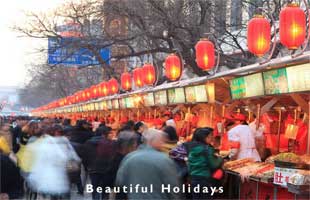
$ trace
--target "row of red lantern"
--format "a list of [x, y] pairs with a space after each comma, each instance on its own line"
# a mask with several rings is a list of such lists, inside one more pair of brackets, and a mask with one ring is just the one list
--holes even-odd
[[[306, 16], [303, 10], [295, 3], [291, 3], [281, 10], [279, 20], [279, 32], [280, 40], [281, 44], [289, 49], [296, 49], [300, 47], [304, 43], [306, 35]], [[247, 37], [248, 50], [255, 55], [262, 56], [268, 52], [270, 48], [271, 36], [271, 29], [270, 22], [265, 18], [261, 15], [255, 15], [253, 19], [250, 20], [248, 24]]]
[[132, 87], [132, 78], [136, 87], [142, 87], [146, 85], [152, 85], [155, 83], [156, 77], [156, 73], [155, 68], [153, 65], [149, 64], [145, 64], [143, 67], [135, 68], [132, 73], [132, 76], [130, 73], [126, 72], [121, 75], [121, 86], [123, 90], [127, 91], [131, 89]]

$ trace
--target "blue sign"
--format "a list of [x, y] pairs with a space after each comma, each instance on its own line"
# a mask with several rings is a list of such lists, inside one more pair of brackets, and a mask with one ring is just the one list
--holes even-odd
[[[60, 39], [55, 37], [52, 37], [48, 38], [48, 63], [51, 64], [76, 65], [81, 66], [94, 65], [98, 65], [100, 64], [96, 56], [89, 49], [77, 47], [77, 43], [81, 42], [79, 38], [64, 38]], [[105, 62], [106, 64], [110, 64], [110, 49], [108, 48], [103, 48], [99, 50], [100, 55]]]

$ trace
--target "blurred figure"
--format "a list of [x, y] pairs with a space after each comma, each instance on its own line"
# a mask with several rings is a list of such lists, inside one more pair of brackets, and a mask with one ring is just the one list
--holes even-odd
[[122, 131], [134, 131], [135, 122], [131, 120], [129, 120], [129, 121], [125, 123], [119, 131], [121, 132]]
[[67, 199], [70, 195], [70, 187], [68, 177], [67, 170], [71, 170], [71, 166], [76, 162], [76, 163], [80, 162], [80, 159], [75, 152], [73, 148], [70, 144], [67, 138], [63, 136], [63, 134], [60, 128], [54, 126], [49, 133], [51, 135], [44, 134], [41, 138], [41, 142], [37, 143], [30, 144], [30, 147], [35, 154], [35, 157], [31, 171], [28, 177], [29, 185], [32, 191], [36, 192], [44, 197], [49, 196], [53, 199]]
[[71, 119], [65, 118], [63, 121], [63, 126], [64, 134], [67, 135], [71, 135], [73, 130], [73, 126], [71, 124]]
[[6, 123], [5, 123], [1, 126], [0, 131], [0, 136], [4, 137], [10, 149], [11, 152], [13, 150], [12, 141], [12, 137], [10, 133], [10, 124]]
[[13, 152], [16, 153], [17, 153], [20, 147], [19, 142], [22, 132], [22, 128], [27, 122], [25, 118], [23, 117], [18, 117], [15, 122], [13, 122], [11, 130], [12, 136], [12, 140]]
[[138, 145], [142, 144], [143, 143], [143, 139], [142, 135], [143, 133], [147, 128], [146, 124], [144, 122], [141, 121], [137, 122], [134, 126], [134, 130], [136, 134], [137, 138]]
[[[113, 185], [113, 178], [110, 172], [112, 167], [112, 161], [116, 152], [116, 143], [112, 140], [113, 136], [112, 129], [109, 127], [99, 127], [96, 132], [96, 136], [93, 137], [84, 144], [84, 154], [82, 159], [85, 164], [91, 180], [92, 185], [95, 187], [101, 186], [104, 187]], [[92, 194], [93, 199], [101, 199], [101, 194], [95, 191]], [[107, 194], [102, 193], [102, 198], [108, 198]]]
[[[191, 186], [194, 187], [198, 185], [202, 187], [220, 187], [221, 183], [220, 181], [223, 176], [223, 172], [221, 168], [223, 161], [220, 157], [215, 156], [215, 148], [211, 145], [213, 138], [213, 129], [208, 127], [204, 128], [197, 128], [194, 133], [192, 141], [185, 144], [185, 148], [187, 149], [188, 157], [188, 161], [189, 171], [191, 178]], [[193, 199], [206, 199], [213, 198], [216, 196], [210, 196], [210, 193], [198, 193], [192, 192]]]
[[164, 144], [163, 145], [162, 151], [168, 155], [169, 155], [169, 153], [172, 149], [176, 147], [178, 142], [178, 136], [176, 132], [176, 129], [174, 127], [170, 126], [166, 126], [163, 130], [164, 133], [166, 133], [166, 139]]
[[141, 190], [137, 191], [137, 193], [128, 193], [127, 195], [128, 199], [179, 199], [178, 195], [172, 192], [168, 193], [169, 192], [162, 193], [161, 189], [161, 185], [179, 186], [179, 183], [177, 178], [176, 169], [174, 163], [163, 153], [159, 152], [164, 142], [164, 137], [163, 132], [155, 129], [149, 129], [144, 132], [144, 136], [146, 144], [144, 145], [140, 145], [139, 149], [127, 155], [122, 162], [118, 171], [116, 181], [116, 185], [121, 186], [139, 185], [143, 186], [147, 186], [154, 185], [154, 192], [141, 192]]
[[5, 144], [4, 138], [0, 137], [0, 182], [0, 194], [7, 194], [9, 199], [17, 199], [22, 198], [23, 192], [23, 181], [18, 168], [15, 164], [13, 160], [9, 157], [8, 144]]
[[82, 144], [84, 143], [94, 135], [90, 129], [90, 124], [85, 120], [81, 120], [79, 121], [78, 121], [76, 126], [74, 130], [73, 130], [71, 135], [70, 138], [71, 141], [74, 142]]
[[[18, 166], [20, 167], [22, 176], [26, 179], [32, 167], [33, 163], [34, 154], [31, 150], [28, 145], [28, 142], [32, 136], [37, 136], [40, 132], [39, 122], [35, 120], [32, 120], [28, 122], [28, 124], [23, 127], [22, 130], [20, 138], [20, 148], [16, 155], [17, 159]], [[31, 140], [34, 141], [34, 138]]]
[[166, 111], [163, 116], [163, 119], [164, 123], [163, 127], [167, 126], [171, 126], [175, 128], [176, 130], [176, 123], [173, 118], [172, 113], [170, 111]]
[[[121, 162], [125, 156], [131, 152], [136, 150], [138, 146], [137, 140], [137, 136], [134, 132], [130, 131], [123, 131], [119, 133], [116, 143], [116, 153], [114, 156], [112, 163], [111, 171], [108, 173], [110, 173], [112, 177], [112, 181], [113, 185], [114, 185], [117, 173], [118, 170]], [[126, 199], [126, 195], [123, 193], [120, 193], [116, 194], [116, 199]]]

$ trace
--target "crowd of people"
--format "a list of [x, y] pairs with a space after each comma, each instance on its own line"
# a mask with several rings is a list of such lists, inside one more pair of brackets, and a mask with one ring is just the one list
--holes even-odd
[[[35, 118], [19, 117], [2, 120], [0, 134], [1, 176], [1, 197], [6, 196], [10, 199], [17, 199], [21, 198], [32, 199], [48, 198], [53, 199], [69, 199], [72, 192], [72, 187], [76, 187], [79, 194], [83, 195], [90, 190], [93, 199], [206, 199], [225, 198], [223, 186], [224, 171], [222, 169], [224, 159], [218, 155], [218, 146], [213, 136], [214, 131], [211, 127], [195, 128], [190, 141], [180, 142], [175, 123], [173, 119], [165, 114], [161, 126], [149, 127], [142, 121], [135, 122], [130, 120], [124, 122], [117, 128], [103, 121], [97, 123], [96, 127], [85, 119], [77, 120], [73, 126], [70, 119], [52, 118]], [[238, 118], [233, 122], [225, 123], [226, 127], [230, 129], [228, 139], [233, 141], [231, 153], [225, 159], [249, 157], [260, 160], [259, 156], [256, 150], [252, 133], [249, 126], [245, 124], [243, 119]], [[208, 189], [209, 191], [202, 189], [197, 190], [197, 186]], [[184, 188], [181, 192], [174, 188]]]

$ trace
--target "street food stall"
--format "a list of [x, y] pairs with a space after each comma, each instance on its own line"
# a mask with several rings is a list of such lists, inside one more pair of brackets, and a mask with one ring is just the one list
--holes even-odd
[[102, 119], [110, 124], [114, 123], [119, 126], [121, 122], [130, 119], [145, 121], [149, 126], [156, 126], [156, 121], [166, 111], [170, 111], [179, 117], [176, 121], [178, 132], [182, 139], [189, 139], [194, 128], [208, 126], [217, 130], [217, 135], [224, 138], [225, 128], [221, 122], [224, 117], [235, 113], [241, 113], [246, 114], [248, 123], [255, 121], [256, 130], [264, 126], [263, 133], [264, 139], [262, 144], [273, 156], [261, 162], [254, 162], [250, 159], [230, 161], [224, 165], [228, 176], [235, 176], [234, 181], [238, 180], [237, 189], [227, 187], [229, 197], [243, 199], [247, 198], [254, 199], [270, 198], [301, 199], [309, 197], [309, 187], [304, 187], [309, 184], [310, 175], [309, 150], [310, 146], [309, 140], [310, 72], [310, 52], [305, 52], [304, 55], [294, 58], [290, 56], [272, 60], [267, 64], [256, 64], [207, 76], [163, 84], [155, 87], [147, 87], [133, 91], [57, 108], [47, 110], [33, 114], [38, 116], [67, 117], [75, 119], [82, 118]]

